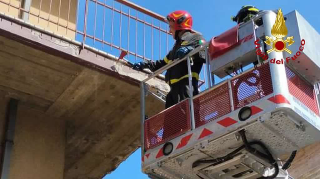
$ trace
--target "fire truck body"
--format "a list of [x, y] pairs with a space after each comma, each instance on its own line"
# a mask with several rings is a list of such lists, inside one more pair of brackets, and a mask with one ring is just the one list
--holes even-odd
[[[195, 97], [184, 101], [146, 120], [142, 120], [143, 124], [142, 168], [144, 173], [148, 174], [151, 178], [181, 178], [185, 179], [202, 178], [208, 179], [213, 178], [258, 178], [273, 172], [279, 177], [288, 177], [288, 173], [280, 168], [284, 163], [278, 162], [271, 163], [268, 156], [276, 159], [320, 140], [319, 92], [320, 66], [320, 52], [316, 50], [316, 42], [320, 42], [320, 36], [312, 27], [298, 12], [294, 11], [285, 16], [289, 36], [293, 36], [295, 43], [287, 48], [293, 53], [281, 52], [270, 52], [269, 59], [279, 60], [293, 57], [299, 49], [303, 38], [305, 42], [304, 49], [296, 59], [283, 64], [279, 64], [262, 61], [256, 53], [256, 46], [254, 42], [258, 39], [264, 40], [266, 36], [272, 37], [271, 30], [277, 16], [274, 11], [264, 11], [252, 20], [237, 27], [237, 44], [221, 54], [210, 54], [210, 45], [216, 45], [207, 43], [207, 54], [210, 59], [211, 73], [223, 78], [228, 74], [228, 70], [237, 71], [247, 64], [258, 62], [253, 68], [213, 86]], [[270, 48], [261, 41], [260, 51], [265, 53]], [[252, 145], [257, 149], [251, 149]], [[231, 34], [232, 29], [227, 33]]]

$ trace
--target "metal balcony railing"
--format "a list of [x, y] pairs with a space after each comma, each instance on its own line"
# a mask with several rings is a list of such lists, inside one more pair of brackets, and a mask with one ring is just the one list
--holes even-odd
[[161, 59], [165, 56], [173, 42], [170, 36], [166, 22], [164, 17], [157, 14], [134, 4], [128, 1], [120, 0], [111, 1], [101, 0], [82, 0], [84, 1], [79, 1], [78, 12], [85, 12], [83, 13], [78, 13], [78, 18], [77, 22], [78, 26], [76, 39], [81, 42], [115, 55], [126, 54], [126, 59], [133, 63], [143, 60], [156, 60]]
[[122, 54], [128, 60], [133, 63], [144, 60], [155, 60], [162, 59], [167, 53], [169, 49], [173, 44], [173, 40], [170, 36], [167, 24], [164, 17], [132, 3], [124, 0], [64, 0], [0, 0], [0, 12], [8, 16], [12, 16], [15, 18], [19, 18], [30, 24], [34, 25], [43, 29], [82, 43], [83, 47], [87, 45], [118, 57]]

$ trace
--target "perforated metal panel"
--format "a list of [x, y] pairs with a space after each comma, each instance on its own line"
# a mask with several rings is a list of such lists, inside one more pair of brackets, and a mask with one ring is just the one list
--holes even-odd
[[196, 127], [202, 126], [203, 125], [231, 112], [230, 98], [229, 96], [228, 83], [226, 83], [222, 85], [205, 94], [194, 99], [194, 105], [195, 119]]
[[290, 94], [294, 96], [304, 104], [316, 114], [319, 115], [319, 111], [317, 105], [316, 98], [313, 85], [312, 85], [308, 83], [299, 76], [288, 67], [286, 65], [286, 73], [288, 84]]
[[[168, 173], [172, 173], [165, 170], [162, 168], [156, 168], [158, 169], [154, 169], [154, 172], [163, 178], [168, 179], [180, 179], [183, 177], [179, 177], [171, 174], [171, 175]], [[184, 178], [189, 179], [195, 178], [195, 177], [191, 175], [186, 173], [185, 175], [189, 175], [188, 176]], [[170, 171], [175, 171], [174, 168], [173, 169], [171, 166]]]
[[[315, 136], [311, 136], [309, 132], [298, 129], [296, 125], [286, 116], [279, 113], [277, 113], [272, 116], [272, 118], [267, 120], [262, 123], [258, 122], [245, 128], [247, 137], [249, 141], [253, 139], [262, 141], [269, 149], [273, 154], [278, 155], [292, 151], [297, 149], [295, 147], [302, 147], [310, 144], [318, 140]], [[227, 135], [222, 137], [216, 142], [214, 142], [206, 147], [204, 151], [208, 154], [217, 156], [226, 154], [232, 151], [237, 147], [243, 144], [241, 140], [238, 141], [234, 135]], [[269, 131], [268, 126], [273, 129]]]
[[273, 93], [273, 90], [271, 77], [269, 64], [267, 63], [239, 77], [232, 80], [231, 82], [233, 97], [234, 104], [234, 108], [235, 110], [247, 105], [272, 93]]
[[[314, 128], [309, 124], [304, 122], [306, 130], [300, 130], [288, 115], [295, 112], [288, 110], [287, 112], [279, 111], [271, 115], [271, 118], [267, 117], [260, 121], [259, 120], [246, 126], [245, 129], [247, 138], [249, 142], [255, 140], [263, 142], [271, 152], [274, 158], [278, 158], [284, 154], [288, 154], [293, 151], [311, 144], [318, 141], [319, 131], [316, 132]], [[197, 172], [192, 170], [192, 163], [199, 159], [210, 158], [209, 156], [216, 158], [224, 156], [244, 144], [241, 139], [236, 137], [235, 133], [229, 133], [229, 134], [211, 140], [209, 139], [201, 149], [195, 148], [185, 153], [181, 153], [176, 157], [166, 159], [168, 160], [161, 161], [161, 166], [154, 169], [154, 172], [158, 174], [167, 175], [167, 178], [197, 178]]]
[[191, 165], [188, 163], [179, 164], [177, 160], [173, 159], [172, 159], [168, 161], [164, 162], [160, 168], [160, 170], [158, 169], [157, 168], [158, 172], [162, 170], [162, 173], [171, 173], [170, 178], [175, 179], [179, 179], [183, 178], [186, 179], [190, 179], [197, 178], [197, 173], [193, 172]]
[[190, 111], [189, 107], [188, 100], [186, 100], [176, 105], [171, 107], [152, 117], [145, 121], [145, 130], [144, 128], [145, 136], [145, 149], [153, 148], [161, 144], [165, 143], [165, 142], [182, 134], [189, 130], [190, 130]]

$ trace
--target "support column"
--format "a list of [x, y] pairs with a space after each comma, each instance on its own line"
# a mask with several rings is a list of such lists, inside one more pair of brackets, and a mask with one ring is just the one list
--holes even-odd
[[[288, 89], [286, 73], [285, 66], [285, 64], [282, 64], [270, 63], [270, 69], [273, 87], [273, 91], [275, 95], [280, 94], [284, 96], [288, 99], [287, 95], [289, 91]], [[273, 38], [271, 31], [272, 28], [275, 23], [277, 14], [272, 11], [267, 11], [263, 16], [263, 23], [265, 31], [265, 35]], [[275, 51], [268, 54], [270, 60], [272, 59], [279, 60], [283, 59], [283, 53], [281, 52], [275, 52]], [[271, 49], [271, 47], [267, 45], [267, 50]]]
[[3, 160], [1, 172], [1, 179], [8, 179], [9, 177], [9, 173], [11, 157], [12, 150], [14, 143], [13, 144], [15, 130], [16, 120], [18, 104], [18, 100], [14, 99], [10, 99], [9, 104], [7, 109], [6, 120], [6, 127], [5, 142]]
[[141, 117], [141, 157], [143, 157], [145, 152], [144, 135], [144, 124], [146, 116], [145, 115], [145, 85], [147, 85], [143, 82], [141, 82], [140, 85], [140, 96], [141, 94], [140, 99], [141, 100], [140, 102], [141, 104], [140, 109], [141, 115], [140, 113]]
[[[30, 8], [31, 6], [32, 0], [23, 0], [22, 3], [22, 9], [23, 7], [26, 11], [30, 12]], [[21, 12], [21, 16], [22, 20], [27, 21], [29, 21], [29, 13], [22, 11]]]

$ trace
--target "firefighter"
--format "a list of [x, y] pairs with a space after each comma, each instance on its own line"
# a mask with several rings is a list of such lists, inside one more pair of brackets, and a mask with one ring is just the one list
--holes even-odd
[[237, 22], [235, 23], [239, 24], [243, 22], [247, 22], [248, 21], [255, 16], [260, 12], [257, 8], [251, 5], [244, 5], [246, 6], [242, 6], [240, 10], [238, 12], [236, 16], [231, 17], [232, 21]]
[[[195, 33], [192, 29], [192, 24], [193, 22], [192, 17], [187, 11], [180, 10], [170, 13], [167, 17], [167, 21], [169, 25], [170, 32], [175, 40], [175, 43], [173, 47], [166, 56], [162, 59], [154, 62], [152, 61], [135, 63], [133, 66], [133, 69], [141, 71], [145, 68], [149, 68], [151, 71], [155, 71], [159, 69], [169, 63], [175, 60], [181, 59], [187, 55], [191, 51], [196, 48], [200, 45], [204, 43], [205, 41], [202, 35], [198, 33]], [[165, 81], [169, 84], [170, 90], [166, 97], [166, 101], [165, 108], [168, 108], [172, 106], [189, 97], [188, 90], [189, 81], [188, 80], [188, 73], [187, 60], [178, 64], [174, 66], [167, 70], [165, 77]], [[202, 53], [196, 53], [192, 58], [192, 64], [191, 68], [192, 72], [192, 78], [193, 94], [194, 96], [199, 93], [198, 86], [199, 75], [204, 62], [205, 64], [205, 59], [204, 55], [199, 55]]]
[[[244, 5], [246, 6], [242, 6], [240, 10], [238, 12], [236, 16], [232, 16], [231, 19], [231, 20], [235, 22], [239, 25], [239, 24], [247, 22], [253, 18], [254, 17], [261, 12], [259, 9], [251, 5]], [[256, 19], [255, 22], [256, 25], [261, 26], [263, 24], [262, 19]], [[252, 63], [256, 66], [258, 63], [258, 61], [256, 61]]]

